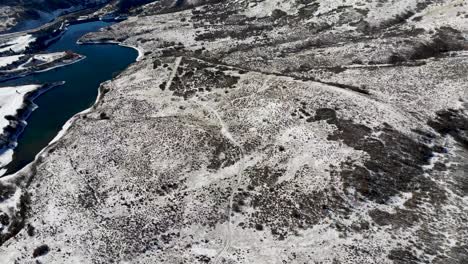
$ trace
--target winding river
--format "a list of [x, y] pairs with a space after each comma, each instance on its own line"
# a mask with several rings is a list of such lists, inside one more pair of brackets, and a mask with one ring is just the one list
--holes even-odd
[[27, 84], [40, 84], [50, 82], [66, 81], [64, 85], [55, 88], [42, 95], [34, 101], [39, 107], [31, 114], [27, 121], [28, 125], [18, 139], [18, 145], [15, 150], [13, 160], [8, 166], [7, 174], [14, 173], [33, 161], [36, 155], [55, 137], [67, 120], [77, 113], [89, 107], [95, 102], [99, 86], [103, 82], [112, 78], [136, 60], [138, 52], [133, 49], [116, 45], [77, 45], [77, 40], [86, 33], [94, 31], [111, 24], [104, 22], [99, 21], [81, 24], [71, 25], [61, 39], [56, 42], [46, 49], [47, 52], [65, 51], [69, 50], [87, 57], [83, 60], [68, 66], [6, 82], [0, 83], [0, 87]]

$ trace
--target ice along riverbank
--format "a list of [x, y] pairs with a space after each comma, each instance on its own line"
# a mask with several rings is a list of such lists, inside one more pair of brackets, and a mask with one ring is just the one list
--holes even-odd
[[91, 106], [95, 100], [101, 83], [110, 79], [136, 60], [138, 56], [137, 50], [116, 45], [79, 45], [77, 42], [80, 37], [89, 32], [95, 31], [110, 24], [102, 21], [97, 21], [81, 24], [71, 25], [62, 37], [56, 42], [47, 48], [44, 52], [53, 52], [70, 51], [85, 56], [84, 59], [66, 67], [57, 68], [50, 71], [35, 74], [22, 78], [0, 83], [0, 87], [7, 87], [31, 84], [53, 83], [65, 81], [64, 85], [48, 92], [34, 101], [39, 107], [29, 116], [28, 124], [18, 139], [18, 144], [14, 152], [12, 163], [5, 167], [7, 174], [15, 172], [34, 160], [35, 156], [55, 137], [65, 123], [74, 115]]

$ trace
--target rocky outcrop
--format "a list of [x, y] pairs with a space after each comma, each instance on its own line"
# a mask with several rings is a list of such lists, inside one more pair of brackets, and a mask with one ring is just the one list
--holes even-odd
[[467, 183], [466, 114], [468, 82], [465, 3], [460, 1], [279, 1], [163, 1], [132, 10], [140, 15], [83, 38], [82, 42], [115, 41], [141, 49], [145, 56], [113, 80], [102, 85], [100, 99], [89, 111], [78, 115], [63, 137], [44, 150], [33, 165], [3, 181], [15, 179], [27, 199], [27, 207], [11, 207], [7, 217], [24, 214], [24, 228], [1, 246], [0, 253], [7, 260], [21, 263], [30, 261], [96, 263], [121, 262], [142, 263], [464, 263], [467, 259]]

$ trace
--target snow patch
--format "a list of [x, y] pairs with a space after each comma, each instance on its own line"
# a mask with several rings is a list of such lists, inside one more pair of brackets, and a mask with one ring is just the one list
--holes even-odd
[[41, 85], [23, 85], [25, 86], [7, 87], [0, 88], [0, 116], [4, 118], [0, 118], [0, 129], [3, 129], [9, 125], [9, 121], [5, 117], [9, 115], [15, 115], [18, 109], [22, 107], [25, 100], [26, 94], [33, 91], [38, 89]]
[[38, 60], [40, 60], [46, 62], [51, 62], [55, 60], [57, 60], [61, 58], [67, 54], [64, 52], [55, 52], [57, 53], [42, 54], [38, 54], [34, 55], [34, 58]]
[[23, 35], [9, 41], [3, 45], [1, 45], [5, 47], [0, 48], [0, 53], [5, 52], [11, 50], [14, 52], [21, 52], [25, 50], [25, 49], [30, 46], [28, 45], [37, 39], [30, 35]]
[[15, 62], [19, 60], [23, 55], [16, 55], [12, 56], [0, 57], [0, 68], [10, 65], [10, 64]]

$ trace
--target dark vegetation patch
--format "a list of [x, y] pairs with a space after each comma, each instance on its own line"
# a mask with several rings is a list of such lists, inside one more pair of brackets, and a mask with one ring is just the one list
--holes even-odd
[[463, 50], [468, 48], [463, 36], [461, 32], [449, 27], [440, 27], [429, 42], [422, 43], [417, 45], [409, 56], [411, 60], [425, 59], [427, 58], [440, 56], [442, 54], [451, 51], [456, 51]]
[[204, 1], [204, 7], [196, 9], [192, 9], [192, 21], [195, 22], [195, 27], [204, 27], [206, 22], [213, 24], [217, 24], [226, 23], [242, 25], [250, 21], [254, 21], [254, 18], [246, 18], [248, 17], [237, 15], [238, 11], [235, 5], [231, 5], [223, 0], [212, 0], [208, 1]]
[[166, 44], [165, 42], [165, 47], [160, 49], [161, 53], [161, 57], [174, 57], [183, 56], [185, 53], [186, 52], [185, 47], [182, 43], [168, 42]]
[[276, 20], [277, 19], [279, 19], [283, 17], [287, 16], [287, 13], [279, 9], [276, 9], [272, 11], [271, 17]]
[[300, 107], [295, 109], [294, 110], [291, 114], [291, 116], [297, 118], [302, 119], [306, 119], [309, 123], [311, 119], [312, 119], [311, 114], [307, 109], [307, 103], [305, 102], [300, 102]]
[[240, 213], [242, 213], [244, 207], [251, 207], [255, 210], [250, 216], [251, 222], [247, 225], [251, 228], [261, 231], [268, 227], [274, 237], [280, 240], [284, 239], [289, 235], [295, 235], [299, 229], [305, 229], [310, 228], [324, 218], [328, 216], [331, 210], [338, 214], [347, 214], [348, 210], [346, 204], [334, 190], [321, 191], [317, 192], [309, 192], [300, 184], [293, 181], [282, 182], [277, 184], [278, 178], [284, 174], [285, 169], [262, 166], [254, 166], [246, 169], [244, 173], [251, 181], [246, 191], [242, 190], [238, 192], [234, 198], [234, 204], [240, 208]]
[[27, 234], [30, 236], [34, 236], [35, 234], [35, 229], [33, 225], [29, 224], [27, 226]]
[[[111, 263], [111, 260], [115, 260], [115, 256], [118, 256], [120, 251], [134, 252], [143, 253], [147, 251], [157, 251], [169, 246], [172, 241], [180, 237], [180, 233], [172, 230], [177, 230], [184, 221], [182, 216], [180, 200], [183, 200], [178, 193], [174, 193], [174, 198], [168, 198], [166, 202], [155, 211], [150, 211], [156, 215], [155, 217], [148, 217], [149, 211], [142, 209], [146, 203], [155, 203], [155, 197], [150, 195], [144, 198], [130, 201], [126, 200], [122, 197], [122, 205], [127, 205], [128, 211], [133, 210], [145, 213], [138, 213], [131, 216], [126, 216], [111, 218], [107, 221], [108, 234], [98, 237], [102, 242], [98, 247], [102, 252], [106, 252], [107, 263]], [[122, 244], [117, 244], [116, 241], [121, 241], [118, 243], [125, 243], [124, 248], [120, 248]], [[141, 227], [145, 227], [144, 231]]]
[[[191, 219], [191, 221], [206, 227], [214, 228], [220, 224], [227, 222], [229, 218], [227, 213], [226, 206], [229, 202], [230, 197], [232, 189], [230, 187], [226, 187], [228, 188], [211, 185], [203, 188], [201, 192], [194, 193], [194, 200], [199, 201], [204, 201], [202, 202], [208, 206], [203, 206], [196, 208], [197, 212], [195, 218]], [[210, 197], [207, 201], [206, 197]]]
[[161, 60], [157, 59], [153, 61], [153, 69], [155, 69], [161, 66], [162, 64]]
[[17, 189], [16, 187], [12, 185], [6, 184], [0, 182], [0, 203], [5, 202], [3, 201], [7, 200], [12, 197]]
[[[134, 194], [134, 197], [120, 196], [119, 205], [127, 207], [129, 212], [136, 212], [110, 218], [106, 221], [106, 229], [110, 231], [91, 239], [97, 239], [103, 242], [96, 245], [97, 250], [103, 253], [104, 263], [112, 263], [122, 251], [126, 253], [131, 252], [137, 253], [156, 252], [174, 247], [174, 241], [179, 241], [182, 235], [179, 231], [188, 225], [196, 223], [203, 226], [213, 228], [217, 225], [224, 223], [227, 219], [220, 209], [225, 207], [231, 191], [228, 187], [223, 189], [213, 186], [207, 186], [196, 192], [189, 193], [183, 190], [185, 186], [184, 180], [175, 180], [173, 175], [165, 175], [155, 180], [137, 185], [129, 184], [123, 185], [123, 192]], [[190, 209], [186, 207], [186, 201], [188, 195], [195, 201], [203, 201], [208, 205]], [[190, 218], [186, 217], [187, 210], [196, 210]]]
[[211, 259], [209, 256], [203, 255], [199, 255], [195, 257], [198, 261], [198, 262], [203, 263], [208, 263], [212, 260]]
[[250, 154], [255, 151], [262, 145], [263, 141], [262, 137], [258, 135], [256, 136], [252, 136], [245, 140], [243, 144], [243, 149], [245, 154]]
[[351, 85], [339, 83], [332, 82], [318, 81], [318, 82], [329, 85], [338, 87], [339, 88], [346, 89], [362, 94], [366, 95], [370, 95], [370, 92], [364, 87], [359, 87]]
[[[216, 171], [222, 168], [230, 166], [236, 163], [241, 157], [241, 150], [236, 146], [232, 144], [230, 140], [222, 137], [212, 136], [209, 140], [209, 144], [213, 147], [214, 151], [211, 152], [211, 157], [207, 166], [208, 169]], [[213, 136], [219, 134], [218, 132], [213, 132]]]
[[[337, 34], [333, 34], [329, 32], [324, 32], [319, 37], [315, 37], [303, 39], [300, 42], [294, 41], [298, 39], [284, 40], [290, 44], [285, 47], [281, 47], [279, 51], [278, 57], [288, 57], [295, 53], [300, 53], [304, 51], [310, 50], [330, 47], [335, 45], [340, 42], [350, 41], [347, 36]], [[314, 28], [310, 30], [312, 35], [325, 31], [331, 27], [327, 24], [317, 24]], [[271, 46], [271, 43], [266, 43], [265, 46]], [[353, 37], [352, 41], [357, 41], [359, 40]], [[310, 68], [316, 65], [312, 64], [311, 63]], [[279, 42], [275, 44], [280, 44]]]
[[244, 173], [250, 176], [251, 184], [251, 185], [256, 186], [261, 186], [265, 185], [271, 187], [269, 186], [274, 186], [277, 181], [279, 177], [283, 175], [286, 169], [272, 168], [268, 166], [265, 166], [261, 167], [248, 167]]
[[14, 210], [12, 215], [10, 215], [5, 212], [0, 211], [0, 221], [2, 225], [0, 229], [0, 246], [9, 239], [17, 234], [24, 226], [24, 222], [26, 218], [26, 214], [29, 209], [30, 199], [29, 193], [23, 193], [20, 199], [19, 204], [16, 211]]
[[400, 24], [401, 24], [405, 23], [408, 19], [414, 15], [415, 15], [415, 12], [411, 10], [406, 10], [401, 13], [396, 15], [392, 18], [388, 20], [387, 20], [380, 24], [380, 27], [386, 28]]
[[411, 226], [416, 223], [417, 223], [420, 218], [418, 214], [413, 211], [401, 209], [396, 209], [396, 213], [391, 213], [377, 209], [369, 211], [369, 215], [373, 220], [377, 224], [381, 226], [389, 226], [393, 229], [405, 228]]
[[162, 82], [159, 86], [159, 87], [163, 92], [166, 88], [167, 82]]
[[180, 65], [177, 71], [177, 75], [173, 80], [169, 90], [173, 91], [173, 95], [183, 97], [186, 99], [191, 97], [198, 92], [209, 92], [215, 89], [225, 89], [234, 88], [240, 78], [237, 76], [233, 76], [223, 72], [229, 69], [221, 66], [212, 66], [206, 63], [197, 60], [187, 59], [180, 63]]
[[101, 112], [99, 116], [100, 119], [103, 120], [109, 120], [110, 118], [105, 112]]
[[328, 108], [317, 109], [313, 121], [324, 120], [328, 123], [336, 126], [337, 130], [332, 134], [328, 136], [328, 140], [341, 141], [354, 149], [366, 152], [370, 157], [364, 161], [362, 165], [355, 164], [351, 162], [343, 162], [340, 174], [343, 179], [345, 190], [354, 189], [364, 198], [380, 203], [385, 203], [393, 196], [401, 192], [412, 192], [420, 190], [429, 191], [433, 203], [442, 202], [445, 198], [442, 191], [429, 179], [423, 176], [424, 170], [422, 166], [428, 165], [433, 154], [431, 149], [425, 144], [395, 130], [389, 125], [384, 123], [379, 130], [380, 136], [372, 136], [373, 129], [363, 125], [357, 124], [352, 121], [338, 118], [335, 110]]
[[89, 185], [86, 185], [77, 196], [77, 201], [79, 205], [83, 208], [87, 209], [91, 209], [97, 205], [98, 205], [98, 202], [95, 189]]
[[432, 120], [428, 121], [428, 125], [432, 127], [436, 131], [442, 135], [450, 135], [467, 149], [468, 149], [468, 115], [461, 110], [448, 109], [436, 112], [436, 118]]
[[291, 234], [295, 234], [300, 229], [308, 229], [319, 223], [323, 219], [329, 215], [330, 209], [339, 214], [346, 214], [348, 210], [340, 197], [331, 192], [314, 192], [308, 193], [287, 183], [283, 183], [267, 188], [261, 188], [260, 193], [254, 194], [251, 198], [250, 204], [255, 211], [252, 215], [252, 221], [251, 226], [258, 229], [258, 225], [268, 226], [273, 236], [280, 240]]
[[272, 25], [259, 25], [253, 24], [251, 25], [246, 25], [234, 28], [230, 30], [229, 29], [213, 31], [206, 32], [198, 34], [195, 38], [196, 41], [213, 41], [219, 39], [227, 38], [229, 37], [233, 39], [237, 39], [242, 40], [254, 36], [261, 36], [264, 32], [273, 30], [274, 29]]
[[415, 254], [411, 252], [410, 248], [397, 248], [391, 250], [388, 256], [389, 259], [393, 261], [394, 264], [414, 264], [421, 263], [421, 261]]
[[[447, 109], [436, 112], [436, 117], [432, 120], [428, 120], [428, 125], [432, 127], [435, 131], [444, 136], [451, 135], [463, 148], [458, 155], [461, 160], [465, 160], [468, 155], [468, 115], [462, 110]], [[453, 190], [461, 195], [468, 195], [468, 166], [466, 162], [462, 162], [450, 170], [455, 170], [453, 176], [455, 182]], [[444, 164], [439, 162], [434, 164], [434, 170], [445, 171], [450, 169]], [[437, 148], [438, 152], [445, 153], [448, 151], [444, 148]]]
[[306, 18], [311, 16], [311, 14], [313, 14], [319, 10], [320, 4], [316, 2], [311, 2], [306, 0], [302, 0], [297, 2], [302, 2], [303, 6], [299, 9], [298, 14], [300, 17], [304, 17]]
[[0, 228], [0, 232], [4, 230], [6, 226], [8, 226], [10, 222], [10, 217], [4, 212], [0, 212], [0, 222], [1, 226]]
[[40, 246], [35, 249], [34, 248], [33, 255], [34, 258], [46, 255], [50, 250], [50, 248], [46, 245], [45, 244]]
[[[411, 37], [418, 37], [428, 32], [425, 29], [421, 28], [412, 27], [410, 28], [403, 28], [405, 29], [397, 28], [389, 29], [389, 30], [383, 33], [382, 37], [385, 38], [399, 38], [401, 43], [406, 43], [412, 41], [408, 38]], [[422, 36], [423, 38], [426, 36]]]

